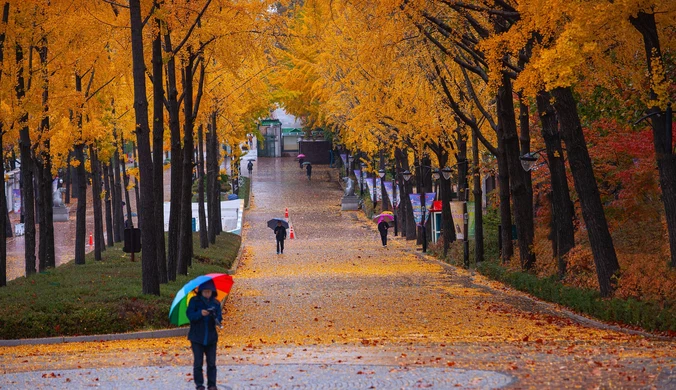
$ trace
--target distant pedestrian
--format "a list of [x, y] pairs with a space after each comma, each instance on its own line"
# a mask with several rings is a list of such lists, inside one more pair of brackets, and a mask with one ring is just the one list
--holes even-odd
[[284, 246], [284, 242], [286, 238], [287, 234], [286, 232], [286, 228], [283, 226], [281, 221], [278, 221], [276, 226], [274, 230], [274, 233], [276, 237], [277, 249], [277, 254], [283, 254]]
[[217, 390], [216, 380], [217, 378], [216, 355], [218, 336], [216, 329], [216, 325], [220, 325], [222, 318], [222, 313], [220, 305], [216, 298], [217, 292], [213, 283], [210, 281], [199, 286], [198, 291], [198, 295], [190, 299], [186, 313], [190, 323], [188, 338], [191, 342], [191, 347], [194, 355], [193, 374], [194, 382], [197, 390], [205, 390], [204, 383], [203, 373], [202, 369], [204, 356], [206, 355], [207, 390]]
[[383, 247], [387, 247], [387, 236], [389, 227], [389, 223], [382, 217], [380, 217], [378, 221], [378, 225], [377, 226], [380, 233], [382, 243]]
[[250, 149], [253, 149], [253, 137], [250, 133], [248, 136], [248, 141]]
[[312, 170], [312, 166], [311, 164], [307, 164], [306, 168], [307, 176], [308, 180], [311, 180]]
[[277, 240], [277, 254], [284, 254], [284, 240], [286, 240], [286, 228], [283, 226], [281, 221], [278, 221], [274, 231], [275, 233], [275, 237]]
[[253, 169], [253, 163], [252, 161], [248, 161], [250, 162], [247, 164], [248, 174], [249, 172], [249, 177], [251, 177]]
[[299, 158], [299, 165], [302, 170], [303, 166], [304, 158], [300, 157], [302, 158]]

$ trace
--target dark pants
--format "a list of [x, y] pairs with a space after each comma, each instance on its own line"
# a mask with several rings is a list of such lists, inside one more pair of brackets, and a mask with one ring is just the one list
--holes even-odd
[[199, 343], [191, 342], [192, 349], [194, 357], [193, 376], [196, 387], [202, 386], [204, 385], [204, 381], [202, 368], [204, 355], [206, 354], [207, 372], [207, 387], [216, 386], [217, 369], [216, 364], [216, 343], [205, 346]]
[[382, 245], [385, 246], [387, 245], [387, 236], [386, 234], [384, 235], [381, 234], [381, 237]]
[[284, 240], [282, 239], [277, 239], [277, 253], [283, 253], [284, 247]]

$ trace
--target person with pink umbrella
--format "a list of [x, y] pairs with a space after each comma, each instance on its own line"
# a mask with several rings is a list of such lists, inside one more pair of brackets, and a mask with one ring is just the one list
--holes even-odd
[[389, 224], [387, 220], [386, 221], [386, 216], [381, 214], [382, 215], [378, 216], [377, 227], [380, 234], [383, 247], [387, 247], [387, 237], [389, 226]]

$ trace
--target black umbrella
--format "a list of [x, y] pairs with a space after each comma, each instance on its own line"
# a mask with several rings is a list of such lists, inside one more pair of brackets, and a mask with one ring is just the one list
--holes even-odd
[[282, 222], [281, 223], [283, 227], [288, 229], [289, 227], [288, 223], [286, 220], [279, 218], [273, 218], [267, 222], [268, 227], [272, 229], [273, 229], [278, 226], [277, 225], [278, 222]]

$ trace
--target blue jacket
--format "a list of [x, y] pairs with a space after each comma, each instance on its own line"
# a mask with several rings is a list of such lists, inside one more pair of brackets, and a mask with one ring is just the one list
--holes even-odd
[[[208, 345], [215, 344], [219, 338], [216, 330], [216, 320], [220, 324], [222, 321], [222, 313], [220, 304], [216, 299], [212, 298], [208, 300], [199, 295], [192, 298], [189, 303], [186, 314], [190, 322], [190, 328], [188, 336], [188, 340], [204, 345]], [[213, 307], [214, 315], [202, 316], [201, 310], [207, 310]]]

